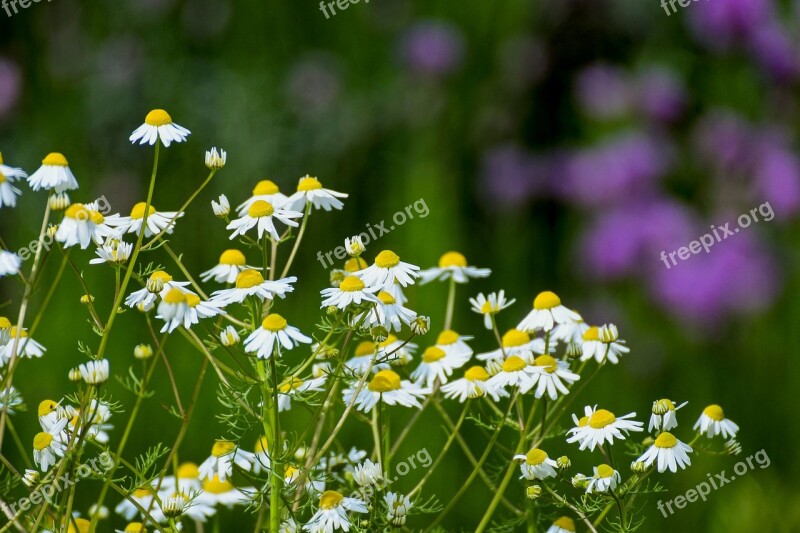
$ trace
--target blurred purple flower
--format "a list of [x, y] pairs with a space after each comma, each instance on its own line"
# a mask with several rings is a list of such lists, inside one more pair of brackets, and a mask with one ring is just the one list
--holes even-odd
[[640, 74], [636, 82], [636, 98], [640, 109], [649, 119], [661, 122], [670, 122], [678, 118], [684, 109], [686, 101], [686, 93], [682, 81], [675, 72], [669, 69], [660, 67], [651, 67]]
[[4, 117], [14, 106], [18, 100], [21, 90], [22, 80], [19, 68], [16, 63], [8, 59], [0, 58], [0, 118]]
[[744, 168], [748, 168], [752, 163], [751, 149], [753, 145], [755, 133], [753, 128], [739, 116], [725, 111], [714, 111], [698, 121], [691, 137], [696, 150], [705, 164], [711, 167], [721, 174], [740, 172]]
[[772, 18], [772, 0], [711, 0], [700, 2], [694, 2], [689, 11], [690, 23], [697, 40], [712, 49], [723, 50], [735, 44], [741, 39], [749, 37], [766, 22]]
[[796, 154], [781, 146], [773, 144], [769, 144], [761, 147], [753, 178], [753, 184], [757, 201], [769, 201], [775, 212], [775, 216], [780, 219], [790, 217], [800, 211], [800, 159]]
[[778, 21], [766, 23], [753, 32], [749, 42], [753, 55], [766, 71], [779, 80], [795, 79], [800, 71], [800, 58], [798, 54], [798, 43], [789, 35]]
[[464, 52], [464, 39], [461, 33], [453, 24], [437, 21], [424, 21], [417, 24], [410, 29], [403, 38], [401, 45], [402, 56], [409, 69], [417, 73], [433, 76], [445, 76], [457, 70], [461, 65]]
[[633, 92], [626, 74], [623, 70], [615, 66], [603, 63], [599, 63], [588, 67], [579, 73], [575, 83], [575, 94], [579, 107], [589, 116], [596, 119], [611, 119], [627, 114], [632, 106]]
[[665, 175], [669, 168], [672, 157], [672, 149], [667, 139], [653, 136], [640, 132], [628, 132], [606, 140], [602, 144], [573, 152], [566, 162], [564, 179], [555, 184], [557, 191], [565, 200], [583, 206], [601, 206], [629, 201], [636, 198], [650, 195], [659, 179]]
[[532, 197], [542, 192], [546, 184], [548, 163], [539, 157], [528, 152], [520, 146], [513, 144], [508, 144], [493, 148], [483, 156], [482, 165], [482, 176], [483, 186], [486, 191], [495, 201], [507, 206], [519, 206], [524, 204]]
[[302, 58], [293, 65], [287, 77], [286, 89], [287, 97], [293, 109], [299, 114], [310, 117], [322, 115], [330, 111], [339, 99], [341, 92], [341, 81], [339, 61], [334, 56], [324, 53], [313, 53]]

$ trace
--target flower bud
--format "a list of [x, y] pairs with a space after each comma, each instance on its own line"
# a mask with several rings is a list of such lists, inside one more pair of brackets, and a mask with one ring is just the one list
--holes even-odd
[[220, 332], [220, 340], [222, 345], [226, 347], [230, 347], [235, 345], [239, 343], [240, 339], [237, 331], [232, 325], [228, 325], [225, 329]]
[[559, 469], [564, 470], [568, 469], [571, 465], [571, 461], [570, 460], [567, 456], [560, 456], [556, 461], [557, 465]]
[[40, 479], [40, 473], [36, 470], [26, 469], [23, 476], [22, 480], [25, 485], [29, 487], [32, 487], [38, 483]]
[[224, 167], [226, 163], [226, 152], [220, 148], [219, 153], [215, 147], [210, 150], [205, 152], [205, 164], [209, 169], [216, 170], [220, 169]]
[[221, 194], [217, 201], [211, 201], [212, 210], [215, 216], [219, 218], [225, 218], [229, 215], [230, 211], [230, 204], [226, 196], [223, 194]]
[[430, 318], [426, 316], [419, 315], [413, 320], [410, 325], [411, 330], [414, 334], [419, 336], [424, 335], [429, 331], [430, 327]]
[[166, 518], [179, 518], [183, 513], [185, 508], [185, 499], [180, 495], [177, 496], [166, 498], [163, 502], [162, 510]]
[[600, 328], [600, 337], [603, 343], [610, 343], [616, 341], [619, 337], [617, 327], [613, 324], [607, 324]]
[[633, 461], [631, 464], [631, 470], [635, 473], [640, 474], [645, 473], [648, 469], [648, 468], [644, 462], [640, 461]]
[[336, 269], [330, 271], [330, 286], [338, 288], [341, 282], [345, 279], [346, 275], [347, 275], [345, 271]]
[[345, 239], [345, 248], [348, 254], [352, 257], [357, 257], [361, 255], [366, 249], [364, 245], [360, 236], [358, 235]]
[[48, 201], [49, 206], [52, 211], [62, 211], [66, 209], [71, 205], [70, 199], [66, 192], [53, 194]]
[[68, 375], [70, 381], [74, 383], [81, 382], [83, 378], [82, 377], [79, 368], [75, 367], [75, 368], [70, 369]]
[[370, 334], [374, 341], [379, 343], [383, 342], [387, 339], [389, 334], [387, 329], [382, 326], [376, 326], [370, 329]]
[[80, 301], [82, 304], [86, 305], [95, 301], [95, 297], [91, 295], [85, 295], [81, 296]]
[[134, 349], [134, 356], [136, 359], [143, 360], [148, 359], [153, 356], [153, 351], [150, 345], [143, 344], [138, 344]]
[[734, 439], [729, 439], [731, 440], [726, 441], [724, 446], [727, 453], [732, 456], [736, 456], [742, 453], [742, 446], [738, 441]]
[[336, 317], [339, 313], [339, 309], [335, 306], [328, 306], [325, 311], [328, 316], [332, 317]]
[[585, 489], [589, 484], [589, 479], [583, 474], [578, 473], [570, 479], [573, 487], [580, 489]]
[[539, 498], [542, 494], [542, 490], [541, 486], [537, 485], [532, 485], [526, 488], [526, 497], [531, 500], [535, 500]]

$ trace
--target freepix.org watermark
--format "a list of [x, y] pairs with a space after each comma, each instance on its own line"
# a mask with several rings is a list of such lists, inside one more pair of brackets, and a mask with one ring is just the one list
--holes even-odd
[[[320, 11], [324, 14], [326, 19], [337, 14], [336, 7], [341, 11], [348, 9], [351, 4], [358, 4], [361, 0], [337, 0], [333, 2], [320, 1]], [[364, 0], [364, 4], [368, 4], [371, 0]]]
[[[414, 454], [410, 455], [404, 460], [397, 463], [394, 468], [395, 476], [389, 477], [387, 472], [386, 478], [380, 481], [378, 485], [381, 490], [385, 490], [393, 483], [417, 468], [428, 468], [432, 463], [432, 458], [427, 449], [423, 448]], [[360, 492], [354, 492], [351, 497], [371, 496], [375, 489], [371, 485], [367, 485], [360, 488]]]
[[[420, 218], [425, 218], [429, 215], [430, 211], [424, 198], [420, 198], [407, 206], [402, 210], [395, 212], [390, 221], [395, 223], [386, 228], [387, 220], [382, 220], [378, 223], [373, 225], [369, 223], [366, 224], [367, 230], [357, 235], [361, 238], [363, 246], [368, 246], [370, 242], [374, 242], [394, 230], [398, 227], [415, 218], [415, 214]], [[338, 260], [343, 260], [348, 256], [347, 251], [344, 246], [339, 246], [334, 249], [325, 253], [318, 251], [316, 258], [325, 269], [329, 268], [334, 264], [334, 260], [331, 256]]]
[[[703, 249], [708, 254], [713, 245], [737, 234], [741, 229], [745, 229], [752, 225], [753, 222], [757, 223], [761, 220], [766, 222], [771, 221], [774, 217], [774, 212], [769, 202], [765, 202], [756, 208], [751, 209], [749, 213], [744, 213], [737, 218], [738, 227], [730, 228], [731, 223], [727, 223], [721, 226], [710, 225], [712, 232], [703, 235], [697, 240], [692, 241], [688, 246], [685, 246], [671, 252], [662, 251], [660, 256], [666, 267], [669, 269], [677, 265], [676, 256], [679, 260], [684, 261], [697, 254]], [[762, 216], [759, 221], [759, 214]]]
[[715, 474], [707, 474], [708, 482], [700, 482], [695, 488], [687, 490], [685, 494], [677, 496], [674, 498], [666, 501], [658, 500], [657, 507], [665, 518], [674, 514], [673, 504], [677, 510], [685, 508], [689, 503], [693, 503], [700, 499], [705, 502], [712, 490], [717, 490], [732, 482], [738, 477], [740, 477], [755, 469], [754, 461], [762, 469], [769, 467], [771, 462], [764, 448], [754, 454], [739, 462], [734, 465], [734, 474], [727, 475], [725, 471]]
[[[18, 6], [21, 9], [26, 9], [35, 3], [38, 3], [45, 0], [1, 0], [0, 5], [6, 13], [8, 17], [11, 17], [19, 12]], [[49, 4], [52, 0], [46, 0]]]
[[[699, 0], [661, 0], [661, 5], [669, 16], [673, 13], [677, 12], [676, 2], [680, 7], [687, 7], [694, 2], [696, 2]], [[671, 7], [671, 12], [669, 11]]]

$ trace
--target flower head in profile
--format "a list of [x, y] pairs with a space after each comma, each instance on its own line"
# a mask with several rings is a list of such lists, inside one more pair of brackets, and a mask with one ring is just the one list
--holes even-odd
[[533, 302], [533, 308], [529, 313], [519, 324], [516, 329], [529, 332], [538, 331], [551, 331], [556, 324], [562, 324], [576, 321], [580, 319], [580, 315], [562, 305], [561, 300], [556, 294], [550, 291], [545, 291], [538, 294]]
[[631, 350], [625, 344], [624, 340], [619, 339], [617, 327], [613, 323], [599, 327], [594, 326], [584, 330], [583, 336], [581, 362], [594, 358], [598, 363], [602, 363], [607, 360], [614, 364], [617, 364], [620, 356], [629, 352]]
[[648, 431], [669, 431], [677, 426], [677, 420], [676, 411], [684, 406], [689, 402], [685, 402], [676, 406], [675, 402], [668, 399], [661, 399], [654, 402], [652, 408]]
[[115, 237], [107, 237], [102, 246], [97, 247], [95, 251], [98, 257], [90, 260], [89, 264], [101, 264], [106, 263], [114, 265], [122, 264], [126, 262], [132, 253], [133, 245], [125, 242]]
[[515, 303], [516, 299], [506, 300], [504, 292], [505, 291], [501, 290], [496, 293], [489, 293], [487, 297], [483, 293], [479, 293], [476, 298], [470, 298], [471, 310], [484, 316], [484, 327], [489, 330], [493, 329], [492, 322], [492, 318], [500, 312]]
[[321, 305], [322, 308], [333, 306], [343, 310], [352, 305], [360, 305], [364, 303], [377, 304], [379, 300], [374, 294], [378, 289], [377, 288], [367, 287], [362, 279], [354, 275], [349, 275], [342, 280], [337, 287], [332, 287], [324, 289], [320, 292], [323, 298]]
[[267, 299], [272, 300], [276, 296], [284, 299], [286, 294], [294, 290], [292, 284], [296, 282], [297, 278], [293, 276], [274, 281], [266, 280], [258, 270], [252, 269], [245, 269], [238, 273], [233, 288], [215, 291], [211, 296], [211, 301], [223, 307], [233, 303], [241, 303], [247, 298], [253, 296], [262, 301]]
[[219, 218], [225, 218], [229, 215], [230, 211], [230, 204], [228, 199], [225, 194], [221, 194], [216, 201], [214, 200], [211, 201], [212, 210], [215, 216]]
[[512, 355], [503, 361], [498, 372], [491, 377], [488, 382], [488, 386], [498, 389], [503, 389], [507, 387], [518, 388], [521, 394], [525, 394], [533, 388], [536, 382], [535, 376], [535, 370], [531, 368], [524, 359], [516, 355]]
[[712, 438], [717, 435], [721, 435], [726, 439], [730, 439], [735, 437], [739, 429], [738, 425], [725, 417], [723, 409], [719, 405], [713, 404], [705, 408], [693, 428], [708, 438]]
[[347, 198], [348, 194], [342, 193], [324, 188], [317, 178], [306, 175], [299, 180], [296, 192], [287, 198], [286, 202], [289, 209], [298, 210], [304, 210], [308, 204], [317, 209], [323, 209], [327, 211], [334, 209], [341, 210], [344, 204], [338, 198]]
[[439, 260], [437, 267], [419, 271], [420, 284], [425, 284], [434, 281], [445, 281], [451, 279], [457, 283], [463, 284], [468, 282], [470, 278], [483, 278], [487, 277], [491, 274], [491, 270], [487, 268], [480, 268], [469, 266], [464, 255], [458, 252], [450, 251], [442, 255]]
[[545, 533], [575, 533], [576, 529], [574, 521], [571, 517], [563, 516], [555, 520], [551, 525], [546, 531]]
[[508, 393], [503, 389], [496, 389], [488, 384], [491, 376], [484, 367], [475, 365], [465, 371], [463, 377], [452, 381], [443, 385], [441, 389], [446, 398], [455, 399], [462, 403], [471, 398], [480, 398], [487, 395], [497, 402], [502, 397], [507, 397]]
[[212, 447], [211, 454], [198, 468], [199, 476], [201, 480], [211, 480], [216, 476], [223, 482], [232, 475], [234, 464], [246, 471], [251, 471], [256, 460], [255, 455], [238, 447], [234, 442], [223, 440], [217, 440]]
[[586, 493], [608, 492], [614, 490], [621, 481], [621, 477], [618, 471], [615, 470], [610, 466], [606, 464], [601, 464], [601, 465], [593, 467], [593, 474], [589, 479], [589, 484], [586, 489]]
[[402, 262], [397, 254], [390, 250], [383, 250], [376, 257], [374, 263], [365, 269], [357, 272], [356, 275], [361, 278], [366, 286], [379, 288], [391, 293], [391, 289], [395, 283], [399, 283], [403, 287], [413, 284], [418, 274], [419, 267], [406, 262]]
[[278, 387], [278, 401], [279, 411], [287, 411], [291, 409], [291, 401], [293, 397], [303, 396], [309, 393], [320, 392], [324, 390], [324, 386], [327, 380], [327, 374], [321, 376], [303, 380], [293, 376], [288, 379]]
[[182, 282], [174, 281], [171, 275], [164, 271], [156, 270], [151, 273], [146, 282], [144, 288], [133, 292], [126, 298], [125, 304], [132, 308], [136, 307], [144, 311], [149, 311], [154, 305], [157, 300], [164, 297], [172, 288], [181, 288], [191, 284], [188, 282]]
[[345, 403], [349, 404], [354, 398], [358, 410], [365, 412], [370, 412], [380, 400], [389, 405], [401, 405], [407, 407], [421, 408], [420, 399], [431, 393], [430, 389], [420, 387], [407, 380], [403, 380], [396, 372], [386, 369], [376, 373], [369, 382], [362, 387], [360, 391], [357, 390], [357, 384], [352, 384], [343, 394]]
[[206, 167], [212, 170], [218, 170], [224, 167], [226, 163], [227, 157], [225, 150], [220, 149], [218, 153], [216, 146], [209, 151], [206, 151], [205, 156], [205, 163]]
[[376, 304], [373, 308], [365, 311], [361, 314], [354, 316], [352, 324], [357, 324], [362, 323], [367, 326], [372, 327], [378, 326], [386, 328], [389, 331], [395, 331], [399, 332], [404, 324], [414, 329], [414, 322], [417, 317], [416, 313], [400, 304], [388, 291], [380, 291], [377, 295]]
[[255, 202], [260, 201], [264, 201], [269, 203], [274, 206], [281, 207], [285, 207], [287, 200], [287, 196], [281, 192], [277, 184], [270, 180], [265, 179], [258, 182], [253, 189], [251, 197], [237, 207], [236, 211], [240, 217], [244, 215]]
[[613, 444], [614, 438], [624, 440], [626, 435], [632, 431], [643, 431], [643, 423], [630, 419], [636, 416], [635, 412], [617, 418], [613, 413], [605, 409], [596, 410], [586, 405], [585, 410], [585, 416], [578, 420], [572, 415], [577, 425], [566, 432], [569, 436], [566, 441], [570, 443], [578, 442], [581, 450], [588, 448], [593, 451], [597, 446], [601, 446], [605, 443]]
[[119, 233], [132, 233], [137, 234], [141, 231], [146, 219], [145, 237], [150, 237], [159, 234], [163, 232], [169, 234], [173, 232], [176, 220], [184, 216], [184, 212], [160, 212], [151, 204], [148, 209], [147, 202], [139, 202], [132, 207], [129, 217], [120, 217], [120, 222], [117, 224]]
[[64, 431], [68, 421], [64, 418], [59, 420], [55, 423], [47, 430], [37, 433], [33, 440], [33, 451], [34, 461], [39, 467], [42, 472], [46, 472], [55, 464], [59, 457], [63, 457], [66, 450], [66, 443], [67, 437]]
[[543, 480], [548, 478], [557, 476], [557, 465], [556, 461], [549, 458], [547, 453], [540, 449], [535, 448], [523, 455], [515, 455], [514, 460], [520, 462], [520, 467], [522, 475], [521, 478], [529, 480]]
[[276, 220], [288, 226], [296, 227], [300, 224], [294, 220], [303, 216], [301, 212], [290, 210], [275, 205], [265, 200], [256, 200], [249, 207], [246, 212], [237, 219], [231, 221], [225, 229], [234, 230], [230, 237], [231, 240], [240, 235], [244, 235], [249, 230], [256, 227], [259, 240], [266, 234], [275, 240], [279, 240], [280, 236], [277, 231], [274, 222]]
[[245, 352], [254, 354], [261, 359], [269, 359], [275, 351], [290, 350], [299, 344], [310, 344], [313, 340], [299, 331], [296, 327], [290, 326], [282, 316], [276, 313], [272, 313], [263, 319], [261, 326], [248, 336], [244, 342]]
[[0, 366], [8, 363], [14, 354], [18, 357], [34, 358], [38, 358], [42, 357], [46, 349], [43, 345], [28, 336], [28, 332], [26, 328], [19, 329], [15, 326], [11, 326], [8, 331], [8, 340], [6, 344], [0, 347]]
[[459, 357], [453, 353], [449, 354], [439, 347], [434, 345], [429, 347], [423, 352], [420, 363], [415, 370], [411, 373], [411, 377], [416, 383], [420, 384], [424, 383], [425, 386], [432, 387], [437, 380], [441, 384], [447, 383], [454, 370], [460, 368], [466, 364], [468, 358]]
[[365, 501], [355, 498], [346, 497], [337, 491], [327, 490], [321, 494], [319, 501], [319, 507], [308, 523], [303, 526], [303, 530], [313, 533], [329, 533], [339, 529], [346, 531], [350, 530], [351, 524], [348, 512], [361, 513], [367, 513], [368, 509]]
[[412, 506], [409, 496], [394, 493], [390, 491], [384, 495], [384, 502], [387, 507], [387, 518], [391, 523], [394, 526], [399, 528], [405, 525], [407, 515]]
[[4, 158], [2, 153], [0, 153], [0, 173], [8, 179], [14, 181], [20, 178], [26, 178], [27, 174], [24, 170], [18, 167], [13, 167], [5, 164]]
[[656, 438], [654, 443], [638, 460], [648, 467], [657, 462], [657, 470], [661, 473], [668, 469], [673, 473], [677, 472], [679, 466], [682, 470], [691, 464], [688, 454], [693, 451], [691, 447], [677, 439], [673, 434], [665, 431]]
[[145, 122], [135, 130], [128, 139], [134, 144], [138, 143], [141, 145], [147, 144], [153, 146], [159, 139], [163, 143], [165, 147], [169, 147], [172, 142], [185, 142], [191, 131], [177, 124], [173, 123], [171, 116], [163, 109], [154, 109], [147, 114], [145, 118]]
[[526, 362], [532, 364], [536, 354], [542, 354], [545, 352], [546, 344], [543, 338], [533, 338], [525, 331], [517, 329], [510, 329], [501, 337], [501, 347], [492, 351], [478, 354], [477, 358], [482, 361], [486, 361], [490, 372], [495, 373], [502, 364], [504, 357], [516, 356], [522, 359]]
[[11, 275], [16, 275], [19, 273], [22, 263], [22, 259], [15, 253], [5, 250], [0, 249], [0, 277]]
[[220, 256], [217, 265], [206, 271], [200, 274], [201, 280], [206, 281], [213, 280], [220, 283], [234, 283], [241, 272], [245, 270], [260, 270], [260, 268], [248, 265], [244, 253], [237, 249], [227, 249]]
[[107, 359], [103, 359], [95, 361], [89, 361], [80, 365], [79, 367], [80, 374], [85, 383], [92, 385], [99, 385], [108, 380], [109, 374], [109, 363]]
[[43, 159], [40, 168], [27, 178], [30, 186], [32, 190], [37, 191], [42, 189], [47, 190], [53, 190], [57, 193], [61, 193], [67, 190], [73, 190], [78, 188], [78, 184], [76, 179], [69, 167], [67, 160], [62, 153], [54, 152], [49, 154]]
[[6, 206], [15, 208], [17, 196], [21, 195], [22, 191], [13, 185], [17, 179], [27, 177], [26, 173], [20, 169], [15, 169], [2, 164], [2, 154], [0, 154], [0, 208]]
[[63, 218], [55, 234], [55, 240], [64, 244], [65, 248], [80, 244], [81, 249], [86, 249], [93, 241], [97, 246], [102, 245], [107, 238], [116, 236], [118, 232], [115, 228], [123, 220], [118, 215], [104, 216], [99, 210], [99, 202], [92, 202], [87, 204], [75, 203], [69, 206], [64, 212]]
[[569, 393], [565, 383], [569, 385], [580, 379], [579, 375], [569, 370], [569, 364], [565, 361], [557, 360], [550, 355], [544, 354], [536, 357], [531, 367], [538, 372], [532, 374], [536, 381], [535, 397], [540, 398], [546, 393], [551, 400], [556, 400], [559, 393], [565, 395]]

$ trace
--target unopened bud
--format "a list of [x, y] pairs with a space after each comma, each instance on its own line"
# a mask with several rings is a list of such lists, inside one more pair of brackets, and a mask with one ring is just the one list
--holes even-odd
[[542, 490], [541, 486], [537, 485], [532, 485], [526, 488], [526, 497], [531, 500], [535, 500], [539, 498], [542, 494]]
[[143, 360], [148, 359], [153, 356], [153, 351], [150, 345], [143, 344], [138, 344], [134, 349], [134, 356], [136, 359]]

